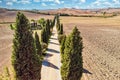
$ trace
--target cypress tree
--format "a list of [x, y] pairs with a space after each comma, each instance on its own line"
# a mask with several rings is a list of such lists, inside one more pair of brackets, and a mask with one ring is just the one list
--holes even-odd
[[82, 61], [83, 63], [82, 58], [82, 48], [83, 50], [82, 38], [80, 37], [80, 33], [76, 27], [75, 27], [72, 32], [67, 38], [65, 42], [64, 56], [63, 54], [64, 58], [63, 61], [64, 59], [62, 66], [61, 65], [61, 70], [62, 80], [81, 80], [79, 79], [83, 76], [82, 75], [83, 66]]
[[57, 34], [61, 34], [62, 36], [63, 32], [63, 25], [62, 23], [59, 27], [58, 31], [60, 32]]
[[52, 29], [54, 27], [56, 18], [55, 16], [52, 22]]
[[[50, 22], [48, 18], [47, 20], [46, 27], [46, 31], [48, 36], [49, 37], [51, 33], [50, 32]], [[48, 39], [49, 39], [50, 38], [48, 38]]]
[[[40, 68], [40, 73], [41, 71], [42, 65], [42, 49], [41, 45], [38, 34], [37, 33], [36, 31], [35, 33], [35, 44], [36, 52], [39, 56], [41, 60], [40, 66], [39, 66]], [[40, 74], [40, 78], [41, 77], [41, 73]]]
[[58, 32], [59, 32], [60, 26], [60, 22], [59, 15], [56, 15], [56, 21], [57, 19], [56, 27]]
[[47, 45], [48, 42], [47, 37], [47, 33], [45, 28], [43, 28], [43, 30], [41, 32], [41, 42], [46, 43]]
[[61, 62], [65, 61], [63, 60], [64, 58], [64, 52], [65, 46], [66, 36], [64, 36], [61, 42], [60, 50], [61, 54]]
[[36, 31], [35, 33], [35, 41], [36, 53], [41, 56], [42, 56], [42, 50], [40, 42], [39, 37]]
[[16, 20], [15, 28], [15, 32], [13, 41], [13, 45], [12, 60], [12, 64], [15, 71], [16, 80], [40, 80], [40, 60], [39, 60], [35, 50], [34, 41], [32, 34], [32, 31], [30, 29], [30, 25], [28, 19], [24, 16], [25, 15], [19, 12], [17, 15]]

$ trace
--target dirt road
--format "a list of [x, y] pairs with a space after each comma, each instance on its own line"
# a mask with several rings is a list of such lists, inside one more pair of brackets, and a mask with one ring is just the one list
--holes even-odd
[[59, 43], [57, 38], [57, 34], [56, 27], [54, 27], [52, 36], [51, 37], [47, 52], [46, 51], [47, 54], [45, 58], [44, 59], [42, 66], [41, 76], [41, 80], [61, 80], [60, 69], [60, 64], [61, 66], [60, 59], [60, 50]]

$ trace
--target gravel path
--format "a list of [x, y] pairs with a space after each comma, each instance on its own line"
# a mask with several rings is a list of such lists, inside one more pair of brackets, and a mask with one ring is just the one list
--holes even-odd
[[57, 34], [56, 27], [54, 27], [53, 31], [49, 44], [46, 57], [45, 56], [44, 60], [42, 64], [41, 79], [42, 80], [61, 80], [60, 69], [60, 64], [61, 66], [60, 59], [60, 46], [57, 38]]

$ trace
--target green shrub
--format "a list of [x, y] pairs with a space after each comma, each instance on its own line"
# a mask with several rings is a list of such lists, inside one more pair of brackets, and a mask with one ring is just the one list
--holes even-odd
[[47, 50], [48, 45], [46, 43], [42, 43], [41, 48], [42, 46], [42, 52], [44, 56], [46, 50]]
[[62, 40], [66, 37], [63, 33], [62, 35], [58, 35], [58, 40], [61, 45]]

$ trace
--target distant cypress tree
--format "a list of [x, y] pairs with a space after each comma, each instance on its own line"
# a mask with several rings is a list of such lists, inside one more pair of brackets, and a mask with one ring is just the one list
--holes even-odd
[[57, 20], [56, 25], [57, 30], [59, 33], [60, 27], [60, 21], [58, 13], [56, 16], [56, 22]]
[[61, 62], [65, 61], [63, 60], [64, 58], [64, 52], [65, 46], [66, 36], [64, 36], [61, 42], [60, 50], [61, 56]]
[[48, 18], [47, 21], [46, 26], [46, 30], [48, 37], [49, 37], [51, 33], [50, 32], [50, 22]]
[[55, 16], [52, 22], [52, 29], [54, 27], [56, 19], [56, 18]]
[[64, 59], [62, 66], [61, 65], [61, 70], [62, 80], [80, 80], [80, 79], [82, 76], [83, 65], [82, 56], [82, 51], [83, 47], [82, 38], [80, 37], [80, 33], [76, 27], [75, 27], [72, 32], [67, 38], [65, 42], [64, 56], [63, 54], [64, 58], [63, 61]]
[[41, 78], [41, 74], [42, 62], [43, 58], [42, 57], [42, 49], [41, 45], [38, 34], [37, 33], [36, 31], [35, 34], [35, 43], [36, 53], [38, 54], [41, 61], [41, 63], [39, 67], [40, 69], [40, 76]]
[[29, 23], [28, 19], [24, 16], [25, 15], [19, 12], [17, 15], [16, 19], [15, 30], [14, 28], [15, 32], [13, 41], [13, 45], [12, 60], [12, 64], [14, 68], [16, 77], [16, 80], [40, 80], [40, 67], [39, 67], [41, 63], [40, 64], [40, 60], [39, 60], [35, 50], [34, 41], [32, 34], [32, 30], [31, 32]]
[[41, 32], [41, 42], [43, 42], [47, 44], [48, 42], [48, 36], [46, 35], [48, 35], [45, 28], [43, 28]]
[[39, 37], [36, 31], [35, 33], [35, 41], [36, 53], [41, 56], [42, 56], [42, 50], [40, 42]]
[[63, 24], [61, 24], [58, 29], [59, 32], [57, 33], [60, 34], [62, 35], [63, 33]]

